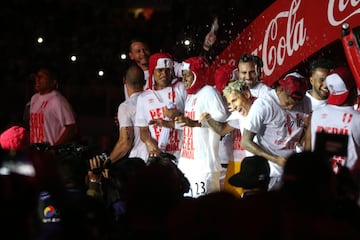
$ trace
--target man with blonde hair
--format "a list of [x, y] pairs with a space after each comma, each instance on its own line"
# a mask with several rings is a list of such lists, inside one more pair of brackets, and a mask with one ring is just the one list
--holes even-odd
[[241, 188], [229, 184], [228, 179], [233, 175], [239, 172], [242, 159], [246, 156], [250, 156], [253, 154], [247, 151], [240, 145], [243, 129], [243, 121], [245, 121], [246, 117], [255, 98], [251, 95], [249, 87], [244, 81], [238, 80], [229, 83], [223, 90], [223, 94], [227, 101], [229, 109], [232, 111], [226, 122], [220, 122], [213, 119], [209, 113], [204, 113], [200, 116], [199, 121], [204, 121], [210, 128], [221, 136], [225, 136], [226, 134], [233, 133], [232, 156], [228, 163], [224, 184], [224, 190], [230, 192], [239, 197], [241, 196], [242, 192]]

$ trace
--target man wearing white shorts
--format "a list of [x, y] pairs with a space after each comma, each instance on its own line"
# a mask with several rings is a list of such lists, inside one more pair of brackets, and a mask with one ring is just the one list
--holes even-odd
[[216, 133], [206, 126], [198, 121], [200, 116], [204, 112], [208, 112], [215, 120], [224, 122], [228, 116], [227, 108], [220, 93], [213, 87], [205, 84], [208, 77], [208, 65], [206, 59], [199, 57], [193, 57], [183, 61], [183, 81], [188, 95], [186, 101], [184, 115], [175, 117], [176, 124], [183, 125], [183, 141], [178, 166], [185, 176], [189, 181], [191, 185], [191, 189], [187, 196], [198, 197], [213, 192], [220, 191], [220, 176], [222, 168], [219, 152], [220, 135]]

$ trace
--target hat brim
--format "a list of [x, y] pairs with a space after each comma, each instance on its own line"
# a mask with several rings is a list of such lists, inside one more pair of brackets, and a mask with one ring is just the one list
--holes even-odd
[[228, 181], [232, 186], [239, 187], [246, 189], [250, 189], [257, 188], [261, 186], [266, 182], [264, 178], [264, 180], [258, 180], [251, 176], [247, 176], [242, 173], [241, 172], [237, 173], [230, 177]]
[[242, 175], [240, 171], [239, 173], [237, 173], [231, 176], [228, 180], [229, 184], [236, 187], [243, 187], [244, 177]]
[[342, 105], [347, 99], [349, 95], [349, 91], [346, 92], [341, 94], [336, 95], [330, 94], [329, 93], [328, 100], [328, 104], [335, 105]]

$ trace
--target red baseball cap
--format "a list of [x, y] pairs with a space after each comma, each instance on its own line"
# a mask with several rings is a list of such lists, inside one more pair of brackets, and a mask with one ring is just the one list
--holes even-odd
[[302, 100], [305, 95], [308, 88], [308, 79], [296, 72], [295, 72], [287, 74], [284, 78], [283, 78], [278, 81], [278, 82], [283, 88], [288, 95], [295, 99]]
[[215, 86], [218, 91], [222, 94], [223, 93], [223, 89], [227, 86], [230, 81], [234, 80], [233, 72], [235, 68], [235, 67], [228, 64], [225, 64], [216, 69], [214, 75]]
[[149, 85], [149, 89], [152, 89], [153, 87], [152, 85], [153, 81], [152, 79], [154, 70], [160, 68], [173, 68], [173, 58], [171, 54], [167, 53], [154, 53], [156, 54], [152, 54], [149, 59], [149, 79], [148, 77]]
[[356, 86], [354, 78], [349, 68], [344, 66], [340, 66], [342, 67], [335, 68], [326, 78], [326, 83], [329, 90], [328, 103], [328, 104], [337, 105], [342, 105], [347, 99], [349, 95], [350, 90], [351, 90]]

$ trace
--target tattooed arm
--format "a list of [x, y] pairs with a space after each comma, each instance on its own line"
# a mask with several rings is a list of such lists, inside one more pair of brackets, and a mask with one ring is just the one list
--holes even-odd
[[225, 122], [220, 122], [213, 119], [209, 113], [202, 113], [199, 118], [199, 122], [205, 121], [209, 128], [210, 128], [215, 132], [221, 136], [224, 136], [234, 130], [234, 128], [227, 123]]
[[119, 132], [119, 136], [118, 140], [110, 154], [110, 159], [112, 163], [113, 163], [117, 161], [126, 155], [131, 149], [133, 145], [134, 135], [134, 127], [121, 127]]

